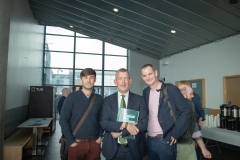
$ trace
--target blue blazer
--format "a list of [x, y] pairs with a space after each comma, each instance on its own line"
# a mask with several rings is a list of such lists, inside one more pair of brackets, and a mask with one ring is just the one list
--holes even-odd
[[200, 101], [200, 96], [198, 94], [194, 93], [194, 96], [192, 100], [195, 106], [197, 112], [196, 121], [198, 125], [199, 118], [202, 117], [203, 122], [205, 119], [205, 113], [202, 107], [201, 100]]
[[[186, 100], [181, 93], [178, 87], [175, 86], [171, 84], [168, 84], [168, 88], [167, 89], [172, 109], [176, 117], [176, 124], [174, 121], [173, 117], [171, 117], [167, 101], [164, 96], [162, 92], [159, 94], [161, 94], [159, 100], [158, 117], [159, 123], [161, 127], [163, 130], [163, 137], [166, 141], [170, 141], [171, 136], [177, 139], [186, 131], [189, 126], [189, 125], [191, 118], [192, 113], [191, 108], [188, 104]], [[148, 108], [149, 101], [150, 87], [148, 87], [143, 90], [143, 96]], [[162, 83], [162, 87], [160, 88], [163, 88], [164, 84], [164, 82], [160, 81]]]
[[[100, 123], [102, 127], [103, 130], [105, 131], [104, 136], [102, 148], [102, 153], [104, 157], [108, 159], [112, 159], [114, 156], [117, 150], [118, 146], [118, 139], [112, 137], [111, 132], [121, 132], [120, 129], [122, 122], [116, 122], [118, 110], [118, 92], [117, 92], [105, 98], [102, 110], [101, 120]], [[144, 99], [140, 96], [129, 91], [129, 95], [127, 107], [129, 109], [139, 111], [139, 117], [138, 122], [136, 126], [139, 130], [139, 132], [135, 137], [135, 139], [129, 139], [127, 140], [130, 152], [133, 158], [137, 160], [141, 159], [146, 156], [147, 152], [145, 133], [147, 129], [148, 117], [148, 113]], [[124, 137], [130, 135], [130, 134], [125, 128], [121, 131], [123, 132], [122, 136]]]

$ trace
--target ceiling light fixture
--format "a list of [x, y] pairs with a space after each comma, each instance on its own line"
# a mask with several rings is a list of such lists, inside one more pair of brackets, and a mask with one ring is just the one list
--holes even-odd
[[114, 13], [115, 12], [118, 12], [118, 9], [117, 8], [113, 8]]
[[73, 26], [71, 25], [68, 27], [73, 28]]
[[171, 30], [171, 33], [176, 33], [176, 31], [175, 30]]

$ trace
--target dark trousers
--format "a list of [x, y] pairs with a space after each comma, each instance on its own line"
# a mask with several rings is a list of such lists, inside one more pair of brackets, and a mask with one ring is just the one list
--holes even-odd
[[118, 147], [117, 151], [113, 158], [110, 160], [133, 160], [133, 159], [129, 150], [129, 148], [119, 147]]
[[78, 142], [77, 146], [73, 147], [69, 146], [68, 155], [68, 160], [99, 160], [100, 158], [101, 149], [100, 144], [96, 143], [96, 140], [98, 139], [93, 139], [89, 141], [82, 141]]

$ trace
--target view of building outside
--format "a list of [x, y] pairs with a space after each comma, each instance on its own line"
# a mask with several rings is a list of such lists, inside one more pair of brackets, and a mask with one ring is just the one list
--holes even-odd
[[97, 79], [95, 85], [95, 92], [104, 96], [105, 97], [117, 91], [117, 89], [114, 83], [115, 75], [116, 70], [123, 68], [127, 68], [127, 62], [128, 58], [127, 49], [114, 45], [95, 39], [89, 37], [75, 32], [58, 27], [46, 26], [45, 41], [45, 51], [44, 66], [43, 85], [48, 86], [52, 86], [56, 87], [58, 97], [61, 96], [61, 90], [66, 87], [71, 89], [72, 91], [77, 90], [81, 87], [80, 72], [85, 68], [92, 68], [96, 71], [97, 75]]

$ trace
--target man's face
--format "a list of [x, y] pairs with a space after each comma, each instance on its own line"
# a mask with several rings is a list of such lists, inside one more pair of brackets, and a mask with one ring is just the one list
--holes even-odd
[[128, 72], [117, 72], [116, 79], [114, 80], [114, 84], [118, 87], [118, 91], [122, 94], [124, 94], [128, 92], [129, 91], [129, 87], [132, 82], [132, 78], [131, 80], [128, 74]]
[[194, 98], [193, 90], [190, 86], [186, 86], [187, 90], [186, 97], [187, 99], [192, 100], [193, 96]]
[[94, 84], [96, 81], [96, 77], [93, 75], [86, 75], [88, 76], [83, 76], [81, 79], [82, 83], [82, 87], [87, 90], [89, 90], [93, 89]]
[[158, 74], [156, 70], [154, 71], [151, 67], [147, 66], [148, 67], [144, 68], [141, 70], [142, 74], [142, 78], [146, 84], [148, 84], [150, 86], [154, 84], [157, 80], [157, 78]]

